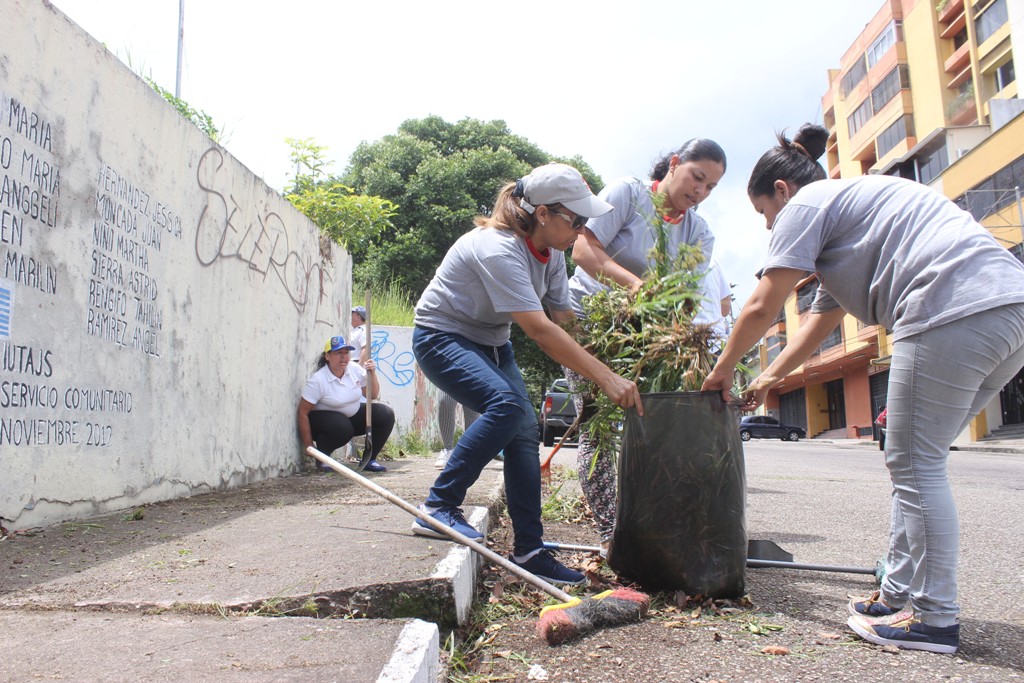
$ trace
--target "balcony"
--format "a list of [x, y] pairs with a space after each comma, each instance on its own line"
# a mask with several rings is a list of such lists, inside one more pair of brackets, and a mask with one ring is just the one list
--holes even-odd
[[955, 126], [970, 125], [977, 123], [978, 119], [977, 107], [972, 94], [972, 98], [961, 103], [954, 102], [958, 106], [951, 106], [949, 113], [950, 124]]
[[952, 39], [966, 26], [966, 12], [961, 11], [959, 15], [955, 17], [951, 23], [941, 30], [940, 34], [940, 38], [945, 39]]
[[970, 43], [965, 43], [953, 52], [953, 53], [944, 63], [944, 69], [946, 73], [959, 73], [966, 67], [970, 67]]
[[943, 24], [949, 24], [958, 19], [959, 16], [964, 14], [964, 0], [948, 0], [942, 8], [938, 10], [938, 21]]
[[967, 65], [948, 82], [946, 87], [952, 90], [958, 89], [964, 83], [971, 78], [971, 66], [969, 62]]

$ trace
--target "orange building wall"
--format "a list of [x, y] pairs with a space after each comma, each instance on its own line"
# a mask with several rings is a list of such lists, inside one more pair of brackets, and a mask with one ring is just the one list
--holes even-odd
[[[844, 395], [846, 414], [847, 438], [858, 438], [857, 428], [871, 427], [872, 423], [871, 414], [870, 387], [867, 367], [854, 368], [844, 374]], [[870, 435], [863, 437], [870, 440]]]

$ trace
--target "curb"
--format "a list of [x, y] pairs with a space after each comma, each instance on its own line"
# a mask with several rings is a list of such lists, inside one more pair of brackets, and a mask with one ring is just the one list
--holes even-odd
[[405, 626], [396, 643], [391, 658], [377, 679], [377, 683], [437, 683], [440, 657], [439, 646], [439, 630], [436, 624], [415, 619]]

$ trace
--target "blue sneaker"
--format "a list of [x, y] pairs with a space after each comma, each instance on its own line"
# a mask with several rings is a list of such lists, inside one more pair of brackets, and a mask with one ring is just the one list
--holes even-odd
[[375, 459], [371, 459], [362, 470], [369, 472], [383, 472], [387, 471], [387, 468], [379, 463]]
[[[862, 599], [853, 599], [848, 604], [848, 610], [852, 616], [883, 617], [887, 617], [898, 614], [906, 608], [900, 608], [889, 606], [882, 600], [880, 591], [876, 590], [869, 597]], [[910, 613], [905, 616], [912, 616]]]
[[[471, 526], [465, 518], [460, 508], [445, 508], [427, 514], [434, 519], [448, 526], [474, 541], [484, 542], [484, 535]], [[417, 518], [412, 525], [412, 530], [414, 534], [452, 541], [450, 537], [430, 526], [425, 522]], [[424, 511], [423, 505], [419, 510]]]
[[852, 615], [847, 622], [850, 628], [861, 637], [870, 642], [881, 645], [891, 645], [902, 649], [927, 651], [937, 653], [951, 654], [957, 651], [959, 644], [959, 624], [946, 627], [935, 627], [924, 624], [914, 617], [888, 624], [874, 623], [862, 617]]
[[569, 568], [557, 561], [549, 550], [544, 548], [528, 559], [522, 562], [517, 561], [513, 555], [508, 558], [512, 563], [539, 577], [552, 584], [569, 585], [583, 585], [586, 581], [585, 575]]

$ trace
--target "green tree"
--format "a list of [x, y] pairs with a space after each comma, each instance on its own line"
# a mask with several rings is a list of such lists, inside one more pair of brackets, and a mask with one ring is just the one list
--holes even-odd
[[523, 137], [513, 134], [503, 121], [483, 121], [467, 118], [453, 124], [433, 115], [423, 119], [410, 119], [401, 124], [397, 133], [373, 142], [364, 142], [357, 147], [341, 180], [357, 192], [386, 198], [398, 206], [398, 211], [391, 219], [391, 227], [370, 240], [351, 246], [357, 282], [395, 281], [415, 297], [424, 289], [447, 250], [461, 235], [472, 227], [473, 217], [490, 213], [497, 192], [504, 183], [523, 176], [536, 166], [552, 161], [562, 161], [578, 168], [596, 192], [602, 183], [591, 167], [578, 157], [561, 159], [546, 153]]
[[[535, 167], [555, 160], [577, 167], [595, 192], [603, 185], [601, 179], [581, 157], [561, 158], [548, 154], [522, 136], [513, 134], [502, 120], [484, 121], [467, 118], [452, 124], [434, 116], [402, 122], [396, 134], [358, 145], [341, 180], [359, 193], [387, 198], [398, 207], [389, 227], [367, 240], [351, 244], [356, 283], [394, 282], [417, 300], [450, 246], [471, 227], [475, 216], [489, 214], [499, 189], [507, 182], [521, 177]], [[511, 339], [530, 394], [537, 402], [554, 377], [561, 376], [561, 369], [514, 325]]]
[[301, 212], [311, 219], [323, 233], [350, 251], [352, 245], [370, 241], [390, 227], [390, 218], [395, 215], [397, 207], [389, 200], [374, 196], [357, 194], [353, 189], [325, 172], [330, 163], [323, 158], [326, 148], [309, 139], [286, 138], [291, 150], [290, 158], [297, 171], [285, 191], [285, 197]]

